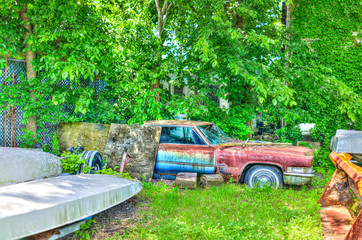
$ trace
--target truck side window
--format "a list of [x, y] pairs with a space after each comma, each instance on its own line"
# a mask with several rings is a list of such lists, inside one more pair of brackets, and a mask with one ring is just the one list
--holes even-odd
[[200, 138], [198, 134], [193, 130], [191, 130], [191, 135], [195, 145], [206, 145], [206, 143], [201, 139], [203, 138]]
[[183, 144], [184, 142], [184, 132], [183, 128], [177, 127], [162, 127], [160, 139], [160, 143], [166, 143]]
[[186, 144], [201, 145], [205, 145], [205, 143], [204, 142], [192, 128], [185, 128], [186, 131], [185, 136], [185, 142]]
[[192, 128], [188, 127], [162, 127], [160, 141], [160, 143], [187, 144], [201, 145], [205, 145], [204, 141], [200, 138]]

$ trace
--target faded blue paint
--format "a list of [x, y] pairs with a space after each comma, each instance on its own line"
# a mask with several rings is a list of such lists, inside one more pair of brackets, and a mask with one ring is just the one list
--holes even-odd
[[[181, 153], [169, 151], [165, 151], [161, 150], [158, 153], [157, 157], [157, 161], [164, 161], [181, 163], [185, 163], [198, 165], [211, 164], [209, 156], [201, 153], [191, 154], [190, 153], [186, 151]], [[216, 158], [215, 154], [213, 160], [215, 165]]]
[[195, 172], [199, 174], [213, 174], [215, 170], [216, 160], [216, 155], [214, 149], [206, 146], [200, 146], [180, 145], [168, 145], [161, 147], [158, 152], [154, 170], [154, 178], [172, 179], [176, 178], [177, 173], [182, 172]]
[[171, 180], [175, 180], [176, 178], [176, 176], [172, 175], [162, 174], [162, 177], [160, 174], [154, 173], [153, 176], [154, 179], [159, 179], [163, 178], [161, 179]]
[[213, 164], [213, 166], [216, 166], [216, 151], [214, 151]]
[[199, 174], [213, 174], [214, 172], [215, 167], [212, 165], [203, 165], [179, 164], [170, 162], [158, 161], [157, 161], [155, 165], [155, 173], [164, 175], [163, 174], [163, 173], [168, 174], [166, 173], [172, 174], [176, 174], [180, 172], [195, 172]]

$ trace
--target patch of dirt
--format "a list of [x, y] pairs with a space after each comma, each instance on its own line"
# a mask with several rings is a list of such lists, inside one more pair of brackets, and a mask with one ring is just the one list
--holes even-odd
[[[137, 196], [136, 196], [126, 201], [107, 210], [95, 215], [91, 218], [97, 222], [92, 225], [91, 229], [93, 229], [95, 233], [90, 238], [97, 240], [110, 238], [116, 234], [122, 235], [127, 229], [130, 229], [136, 226], [136, 221], [139, 215], [138, 212], [144, 208], [137, 205], [144, 205], [141, 203], [146, 203], [145, 200]], [[74, 233], [59, 239], [62, 240], [69, 240], [78, 239]]]
[[157, 186], [158, 185], [166, 184], [169, 185], [174, 185], [175, 181], [175, 180], [158, 179], [157, 179], [152, 179], [151, 182], [152, 184]]
[[320, 179], [324, 179], [324, 175], [321, 173], [315, 173], [315, 177], [318, 177]]
[[[107, 239], [117, 234], [122, 235], [126, 231], [136, 226], [138, 222], [142, 221], [142, 212], [147, 211], [149, 201], [146, 199], [137, 195], [126, 201], [111, 208], [107, 210], [97, 214], [92, 217], [97, 223], [93, 224], [89, 230], [94, 230], [94, 233], [91, 237], [92, 240], [98, 240]], [[174, 183], [174, 180], [152, 179], [151, 183], [154, 185], [160, 185], [164, 184], [171, 185]], [[80, 239], [73, 233], [59, 239], [61, 240], [69, 240]]]

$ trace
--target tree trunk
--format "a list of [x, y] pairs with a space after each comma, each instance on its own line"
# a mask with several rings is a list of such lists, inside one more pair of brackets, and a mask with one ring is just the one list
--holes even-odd
[[[247, 122], [247, 126], [252, 130], [253, 130], [253, 120], [248, 120]], [[254, 134], [249, 133], [248, 136], [249, 139], [251, 139], [253, 135]]]
[[[291, 16], [291, 4], [289, 4], [287, 5], [284, 1], [282, 4], [282, 17], [281, 21], [283, 25], [284, 24], [286, 28], [289, 28], [290, 24]], [[282, 52], [285, 52], [286, 58], [285, 67], [288, 68], [288, 63], [289, 57], [291, 53], [287, 51], [287, 46], [283, 44]], [[285, 120], [283, 117], [281, 120], [281, 127], [287, 126], [286, 125]], [[290, 38], [289, 34], [285, 37], [289, 40]], [[284, 85], [288, 85], [286, 81], [284, 81]]]
[[[156, 7], [158, 14], [158, 37], [160, 40], [160, 49], [164, 48], [163, 47], [163, 43], [162, 32], [166, 23], [167, 17], [169, 10], [172, 5], [172, 3], [168, 5], [167, 2], [167, 0], [164, 0], [164, 3], [162, 9], [160, 6], [160, 0], [155, 0]], [[155, 84], [152, 85], [152, 89], [159, 89], [160, 87], [160, 79], [157, 79]], [[158, 57], [158, 61], [157, 65], [160, 66], [161, 66], [162, 62], [162, 52], [161, 50]], [[160, 94], [161, 93], [157, 92], [157, 101], [161, 102]]]
[[[25, 49], [29, 47], [29, 44], [25, 41], [28, 36], [28, 35], [33, 34], [33, 26], [30, 22], [30, 20], [27, 14], [27, 4], [25, 3], [22, 8], [19, 12], [21, 19], [24, 23], [23, 25], [26, 30], [24, 31], [23, 36], [25, 44], [24, 47]], [[28, 82], [32, 79], [36, 78], [36, 73], [34, 70], [31, 62], [36, 58], [36, 54], [33, 52], [27, 49], [26, 54], [26, 69]], [[28, 118], [27, 126], [26, 124], [26, 129], [32, 132], [36, 135], [37, 131], [37, 115], [33, 115]], [[31, 97], [32, 97], [34, 101], [38, 101], [37, 100], [34, 93], [31, 89], [29, 93]], [[34, 138], [34, 144], [35, 142], [35, 136]]]

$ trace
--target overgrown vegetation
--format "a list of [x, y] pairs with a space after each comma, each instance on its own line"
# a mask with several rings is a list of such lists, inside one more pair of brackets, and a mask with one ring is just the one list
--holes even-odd
[[93, 233], [94, 235], [94, 230], [90, 227], [95, 224], [96, 224], [96, 221], [93, 219], [88, 219], [86, 222], [81, 224], [80, 229], [75, 232], [75, 236], [79, 237], [80, 240], [90, 240], [92, 235]]
[[[78, 154], [76, 154], [69, 152], [65, 152], [60, 156], [62, 157], [61, 161], [64, 174], [65, 173], [76, 174], [78, 170], [79, 170], [81, 165], [85, 164], [86, 165], [87, 163], [87, 159], [83, 159], [82, 157], [82, 153]], [[83, 173], [90, 171], [90, 167], [88, 166], [85, 166], [82, 170]]]
[[184, 190], [164, 184], [157, 185], [145, 184], [140, 196], [146, 200], [141, 204], [146, 204], [147, 208], [142, 212], [136, 222], [136, 226], [122, 235], [115, 234], [111, 239], [162, 239], [166, 237], [170, 239], [298, 239], [322, 239], [319, 211], [319, 206], [316, 202], [323, 190], [324, 181], [314, 182], [312, 187], [304, 188], [293, 187], [275, 190], [266, 188], [262, 189], [251, 189], [239, 184], [227, 184], [223, 186], [205, 189], [199, 188], [195, 190]]
[[[283, 117], [288, 132], [292, 132], [294, 126], [300, 123], [316, 123], [311, 136], [315, 141], [324, 141], [334, 135], [337, 129], [362, 129], [362, 102], [361, 98], [362, 76], [362, 57], [361, 44], [362, 34], [361, 30], [362, 22], [362, 14], [360, 1], [335, 1], [331, 0], [310, 2], [306, 1], [294, 0], [290, 6], [292, 19], [285, 35], [286, 50], [287, 54], [283, 55], [286, 64], [282, 71], [289, 72], [283, 76], [290, 76], [284, 82], [295, 91], [295, 100], [298, 104], [290, 108], [281, 105], [271, 104], [261, 107], [264, 114], [274, 116], [279, 122]], [[329, 142], [325, 142], [323, 151], [327, 150]]]
[[[325, 179], [305, 188], [294, 188], [274, 190], [266, 189], [255, 190], [232, 184], [217, 188], [186, 191], [164, 185], [156, 186], [146, 184], [141, 196], [149, 201], [149, 211], [144, 211], [135, 228], [121, 237], [147, 239], [167, 237], [177, 239], [217, 238], [254, 239], [321, 239], [317, 200], [322, 191], [318, 184], [325, 185], [334, 168], [328, 158], [329, 140], [338, 128], [362, 130], [362, 71], [361, 30], [362, 14], [360, 0], [344, 1], [283, 1], [291, 10], [290, 29], [281, 24], [282, 5], [274, 1], [202, 0], [179, 1], [171, 0], [141, 0], [119, 1], [16, 0], [0, 2], [0, 56], [22, 58], [29, 56], [27, 76], [21, 76], [19, 85], [1, 84], [0, 105], [4, 110], [19, 106], [24, 112], [24, 123], [32, 121], [37, 116], [36, 123], [41, 129], [47, 123], [56, 123], [60, 121], [85, 121], [109, 124], [113, 122], [141, 123], [146, 120], [172, 118], [178, 113], [183, 113], [190, 119], [214, 121], [227, 133], [235, 137], [244, 138], [251, 133], [250, 122], [259, 111], [274, 126], [283, 121], [280, 129], [276, 131], [278, 141], [294, 143], [300, 139], [299, 123], [317, 123], [310, 137], [325, 144], [315, 152], [314, 167], [317, 172], [325, 174]], [[26, 148], [37, 142], [46, 150], [52, 146], [37, 137], [35, 128], [29, 128], [23, 136], [23, 143]], [[83, 162], [77, 155], [66, 155], [65, 170], [74, 174]], [[96, 94], [92, 85], [98, 77], [106, 83], [104, 91]], [[183, 87], [183, 93], [172, 94], [172, 86]], [[228, 108], [218, 105], [219, 99], [228, 101]], [[7, 63], [0, 57], [0, 74]], [[116, 170], [106, 169], [101, 173], [118, 174]], [[52, 151], [59, 156], [59, 149], [53, 146]], [[52, 140], [57, 145], [56, 134]]]
[[[281, 130], [281, 140], [295, 141], [294, 126], [301, 122], [313, 122], [317, 124], [314, 137], [321, 140], [321, 132], [328, 138], [338, 128], [361, 129], [361, 68], [360, 34], [361, 15], [358, 1], [326, 1], [322, 4], [299, 1], [288, 1], [293, 17], [288, 30], [281, 22], [282, 4], [276, 4], [274, 0], [260, 1], [219, 0], [210, 2], [205, 0], [179, 1], [167, 0], [143, 1], [96, 1], [86, 0], [78, 2], [37, 0], [33, 1], [0, 1], [0, 56], [24, 58], [24, 53], [33, 56], [32, 67], [36, 75], [23, 77], [20, 85], [1, 87], [0, 105], [6, 108], [17, 106], [24, 110], [24, 123], [36, 116], [39, 127], [43, 128], [45, 123], [62, 121], [85, 121], [103, 123], [119, 122], [140, 123], [146, 120], [172, 118], [178, 113], [184, 113], [189, 119], [215, 121], [230, 135], [244, 139], [250, 132], [250, 122], [257, 112], [262, 112], [286, 123], [285, 129]], [[99, 78], [106, 83], [105, 91], [94, 93], [95, 78]], [[172, 94], [172, 86], [184, 87], [183, 94]], [[228, 101], [228, 108], [218, 105], [220, 98]], [[6, 62], [1, 58], [0, 69], [4, 69]], [[31, 27], [26, 32], [23, 27]], [[342, 61], [341, 56], [349, 57]], [[28, 19], [20, 19], [26, 15]]]
[[115, 166], [112, 170], [112, 168], [103, 168], [103, 169], [96, 172], [98, 174], [113, 175], [123, 178], [132, 180], [131, 179], [133, 178], [128, 174], [130, 173], [125, 172], [121, 172], [117, 171], [118, 167], [119, 166]]

